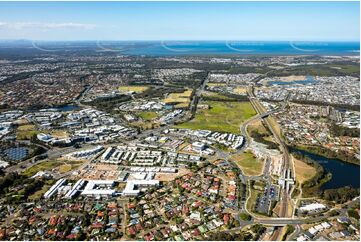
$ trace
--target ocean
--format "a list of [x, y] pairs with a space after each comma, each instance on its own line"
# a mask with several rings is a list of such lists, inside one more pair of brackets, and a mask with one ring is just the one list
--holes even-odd
[[[206, 55], [338, 55], [342, 56], [356, 55], [360, 55], [360, 46], [359, 42], [320, 42], [292, 41], [272, 42], [250, 41], [161, 41], [155, 42], [135, 42], [120, 50], [120, 53], [132, 55], [163, 56]], [[112, 48], [112, 47], [105, 42], [102, 46]]]

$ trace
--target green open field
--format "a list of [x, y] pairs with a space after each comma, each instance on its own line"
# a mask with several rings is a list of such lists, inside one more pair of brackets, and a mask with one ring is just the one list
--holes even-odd
[[248, 210], [254, 212], [254, 208], [255, 206], [256, 200], [259, 194], [263, 193], [262, 192], [254, 189], [251, 189], [251, 196], [250, 194], [249, 200], [248, 200], [246, 205]]
[[227, 96], [220, 93], [208, 91], [206, 91], [202, 93], [202, 97], [211, 98], [217, 99], [228, 100], [226, 101], [230, 100], [230, 101], [235, 99], [232, 98]]
[[330, 67], [335, 69], [339, 71], [340, 72], [347, 74], [359, 73], [360, 71], [360, 66], [358, 65], [349, 65], [346, 64], [342, 65], [330, 65]]
[[30, 177], [36, 174], [37, 172], [42, 171], [49, 171], [55, 169], [60, 173], [65, 173], [71, 170], [77, 169], [83, 162], [84, 161], [72, 161], [51, 160], [47, 160], [30, 167], [21, 173], [24, 175], [28, 177]]
[[215, 131], [233, 133], [239, 133], [240, 126], [243, 122], [256, 114], [250, 102], [227, 102], [209, 101], [201, 102], [201, 104], [208, 104], [210, 107], [210, 109], [204, 110], [197, 110], [195, 118], [188, 122], [181, 124], [177, 125], [178, 128], [201, 129], [205, 129]]
[[37, 129], [35, 125], [29, 124], [25, 124], [27, 125], [22, 125], [17, 128], [16, 132], [16, 136], [17, 140], [30, 140], [32, 136], [40, 133]]
[[231, 156], [231, 160], [237, 164], [246, 176], [250, 176], [259, 175], [262, 173], [263, 167], [263, 161], [257, 160], [255, 156], [250, 152], [245, 152], [243, 153]]
[[158, 117], [158, 114], [156, 112], [150, 111], [146, 111], [142, 112], [139, 112], [138, 115], [140, 117], [144, 120], [148, 121]]

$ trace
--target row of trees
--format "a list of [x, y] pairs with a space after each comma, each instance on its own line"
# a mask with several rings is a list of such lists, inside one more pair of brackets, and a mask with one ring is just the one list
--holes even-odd
[[98, 109], [107, 112], [112, 113], [113, 109], [119, 104], [123, 102], [128, 101], [132, 98], [131, 97], [127, 95], [121, 95], [114, 97], [110, 97], [98, 98], [88, 103], [85, 103], [94, 106]]
[[360, 190], [359, 192], [359, 188], [355, 188], [347, 186], [345, 187], [343, 187], [335, 189], [326, 189], [322, 194], [322, 198], [329, 201], [333, 201], [337, 203], [344, 203], [354, 198], [355, 197], [359, 196]]
[[252, 130], [250, 134], [250, 135], [256, 142], [266, 144], [269, 149], [278, 149], [278, 145], [275, 143], [264, 138], [268, 136], [267, 134], [262, 134], [255, 130]]
[[327, 148], [320, 146], [315, 146], [317, 145], [313, 146], [304, 146], [300, 148], [308, 152], [326, 157], [332, 159], [338, 159], [347, 162], [355, 164], [359, 164], [359, 160], [356, 157], [349, 153], [343, 150], [338, 150], [337, 152]]

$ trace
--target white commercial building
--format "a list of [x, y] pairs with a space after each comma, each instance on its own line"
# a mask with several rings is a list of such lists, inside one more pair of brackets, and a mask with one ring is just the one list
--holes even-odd
[[81, 179], [79, 180], [78, 180], [70, 190], [66, 193], [64, 197], [67, 198], [73, 198], [79, 191], [85, 183], [85, 180]]
[[47, 199], [49, 198], [56, 193], [59, 189], [66, 181], [66, 179], [62, 178], [63, 179], [59, 179], [44, 195], [44, 198]]
[[318, 203], [311, 203], [313, 204], [308, 204], [299, 208], [300, 211], [312, 211], [325, 209], [326, 207], [325, 205]]
[[123, 191], [123, 195], [128, 196], [135, 196], [139, 194], [141, 188], [147, 188], [151, 186], [157, 186], [159, 185], [159, 181], [157, 180], [128, 180], [126, 186]]
[[116, 191], [114, 189], [110, 189], [114, 186], [114, 181], [112, 180], [89, 180], [87, 184], [81, 194], [81, 195], [86, 196], [101, 197], [106, 196], [104, 197], [112, 196], [114, 195]]

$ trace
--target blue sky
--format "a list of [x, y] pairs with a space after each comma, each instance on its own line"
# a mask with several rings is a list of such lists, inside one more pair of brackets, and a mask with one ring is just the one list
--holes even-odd
[[360, 29], [359, 2], [0, 2], [0, 39], [64, 40], [264, 40], [280, 40], [359, 41]]

